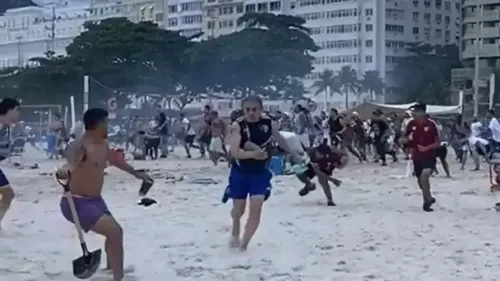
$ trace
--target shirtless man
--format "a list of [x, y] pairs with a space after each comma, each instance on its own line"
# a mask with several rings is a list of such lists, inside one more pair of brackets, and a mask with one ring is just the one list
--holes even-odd
[[[104, 178], [104, 171], [107, 162], [141, 180], [151, 181], [150, 177], [144, 173], [136, 172], [133, 167], [126, 163], [120, 153], [110, 150], [106, 141], [108, 113], [105, 109], [93, 108], [86, 111], [83, 118], [85, 132], [82, 138], [74, 142], [69, 149], [68, 162], [56, 172], [59, 179], [68, 179], [82, 228], [86, 233], [90, 230], [105, 237], [105, 248], [107, 255], [107, 268], [112, 270], [114, 281], [121, 281], [124, 275], [123, 268], [123, 232], [121, 227], [111, 214], [104, 200], [101, 195]], [[60, 205], [63, 216], [69, 221], [73, 222], [69, 205], [66, 197], [62, 197]]]
[[[10, 152], [10, 129], [3, 126], [8, 126], [13, 124], [17, 122], [19, 114], [19, 108], [20, 104], [17, 100], [9, 98], [4, 98], [0, 103], [0, 126], [1, 130], [6, 133], [0, 135], [0, 161], [8, 157]], [[15, 196], [14, 192], [7, 178], [4, 173], [0, 169], [0, 229], [2, 220], [7, 212]]]
[[227, 133], [226, 123], [219, 117], [217, 111], [212, 111], [212, 119], [210, 127], [211, 139], [209, 148], [210, 158], [216, 166], [221, 156], [227, 157], [228, 154], [224, 144], [224, 140]]

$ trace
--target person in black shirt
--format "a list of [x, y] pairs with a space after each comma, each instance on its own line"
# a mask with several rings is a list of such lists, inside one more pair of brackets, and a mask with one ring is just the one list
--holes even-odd
[[160, 143], [160, 147], [161, 153], [160, 158], [166, 158], [168, 154], [168, 124], [166, 116], [164, 112], [162, 112], [162, 109], [160, 105], [158, 105], [158, 114], [155, 119], [155, 120], [158, 125], [158, 132], [160, 139], [159, 138]]
[[337, 146], [339, 145], [342, 139], [340, 135], [344, 128], [343, 121], [343, 117], [339, 115], [337, 110], [332, 108], [330, 112], [330, 115], [328, 121], [327, 121], [329, 129], [330, 141], [332, 145]]
[[374, 137], [373, 139], [375, 148], [379, 158], [375, 161], [382, 161], [382, 166], [386, 166], [386, 157], [387, 141], [390, 132], [389, 127], [387, 123], [384, 119], [383, 113], [379, 110], [373, 111], [372, 125], [372, 130], [374, 133]]

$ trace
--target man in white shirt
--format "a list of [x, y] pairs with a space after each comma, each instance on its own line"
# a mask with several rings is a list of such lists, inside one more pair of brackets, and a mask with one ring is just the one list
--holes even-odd
[[496, 115], [493, 109], [492, 109], [488, 111], [488, 117], [492, 118], [491, 119], [488, 127], [491, 131], [491, 134], [492, 140], [496, 142], [496, 143], [500, 143], [500, 123], [496, 117]]
[[480, 137], [483, 130], [482, 124], [478, 119], [474, 119], [470, 126], [470, 135], [468, 139], [469, 147], [472, 153], [472, 155], [475, 165], [474, 171], [479, 170], [480, 166], [480, 155], [486, 156], [487, 150], [486, 146], [488, 145], [488, 141]]
[[192, 127], [190, 122], [189, 119], [188, 120], [182, 112], [180, 115], [180, 120], [182, 128], [183, 141], [183, 145], [186, 151], [188, 159], [189, 158], [191, 158], [190, 150], [190, 146], [192, 146], [196, 135], [195, 131]]

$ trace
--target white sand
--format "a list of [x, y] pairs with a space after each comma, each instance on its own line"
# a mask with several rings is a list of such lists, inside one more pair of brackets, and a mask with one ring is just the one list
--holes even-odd
[[[392, 168], [382, 168], [372, 164], [366, 165], [352, 164], [338, 174], [344, 181], [344, 187], [336, 190], [335, 195], [339, 207], [324, 207], [324, 196], [319, 189], [303, 199], [297, 195], [300, 185], [296, 179], [286, 176], [275, 178], [272, 198], [266, 204], [261, 225], [246, 254], [230, 252], [227, 247], [230, 224], [229, 216], [230, 204], [220, 204], [220, 197], [226, 183], [227, 170], [224, 166], [212, 167], [209, 161], [187, 160], [160, 160], [160, 166], [186, 178], [183, 183], [165, 184], [158, 180], [150, 195], [161, 202], [161, 206], [146, 209], [136, 205], [139, 182], [111, 168], [106, 180], [104, 196], [114, 214], [124, 227], [126, 264], [135, 266], [135, 273], [126, 280], [160, 281], [289, 281], [356, 281], [369, 280], [392, 281], [441, 281], [500, 280], [499, 261], [500, 249], [499, 214], [491, 209], [495, 199], [490, 194], [485, 169], [481, 172], [458, 173], [458, 165], [452, 164], [456, 179], [450, 180], [437, 176], [432, 180], [438, 204], [434, 213], [422, 213], [420, 193], [413, 179], [388, 179], [389, 174], [404, 174], [404, 164], [391, 164]], [[40, 176], [39, 172], [52, 170], [57, 162], [44, 162], [39, 170], [17, 170], [4, 168], [18, 195], [12, 210], [7, 216], [0, 237], [0, 281], [33, 280], [69, 281], [74, 279], [71, 272], [71, 261], [81, 254], [73, 226], [64, 220], [59, 210], [60, 189], [51, 176]], [[192, 177], [203, 177], [221, 180], [221, 184], [209, 186], [186, 183]], [[87, 236], [90, 249], [102, 248], [104, 239], [92, 234]], [[155, 168], [156, 162], [137, 162], [135, 166]], [[101, 274], [89, 280], [107, 280]]]

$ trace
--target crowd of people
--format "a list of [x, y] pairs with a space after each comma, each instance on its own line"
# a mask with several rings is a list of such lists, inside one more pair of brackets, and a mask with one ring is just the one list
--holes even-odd
[[[228, 185], [223, 194], [223, 203], [230, 199], [234, 202], [231, 211], [232, 225], [230, 247], [246, 250], [259, 225], [264, 202], [270, 198], [272, 174], [268, 168], [271, 157], [281, 157], [303, 185], [298, 192], [300, 196], [305, 196], [316, 189], [315, 178], [324, 191], [327, 206], [335, 206], [330, 184], [340, 186], [343, 182], [334, 174], [334, 170], [344, 168], [352, 157], [362, 163], [375, 162], [388, 167], [387, 155], [395, 162], [402, 158], [412, 161], [414, 169], [413, 173], [422, 192], [422, 210], [428, 212], [433, 211], [432, 206], [436, 201], [431, 192], [430, 177], [437, 172], [436, 159], [440, 160], [447, 176], [451, 177], [447, 160], [448, 146], [452, 147], [463, 169], [469, 154], [474, 158], [474, 171], [480, 168], [481, 156], [493, 164], [496, 148], [500, 143], [500, 124], [493, 111], [489, 111], [490, 123], [485, 127], [478, 119], [468, 124], [459, 116], [452, 122], [431, 119], [427, 113], [425, 104], [417, 103], [400, 116], [393, 114], [387, 115], [381, 110], [375, 110], [369, 120], [363, 120], [356, 111], [348, 115], [333, 109], [314, 117], [306, 108], [298, 105], [292, 113], [278, 112], [274, 113], [264, 112], [262, 99], [250, 95], [242, 101], [242, 108], [233, 112], [227, 121], [207, 104], [199, 126], [193, 126], [191, 120], [181, 113], [172, 123], [178, 124], [178, 129], [171, 131], [168, 119], [160, 109], [157, 117], [145, 126], [137, 120], [133, 120], [130, 132], [125, 134], [126, 149], [133, 151], [135, 156], [140, 155], [154, 159], [161, 157], [168, 158], [173, 139], [180, 140], [185, 150], [187, 158], [192, 158], [192, 148], [198, 149], [201, 157], [208, 155], [215, 166], [223, 160], [229, 165]], [[106, 238], [105, 247], [107, 254], [108, 268], [112, 270], [114, 281], [120, 281], [123, 277], [123, 230], [112, 215], [101, 195], [104, 179], [104, 170], [109, 163], [141, 180], [151, 182], [151, 178], [144, 172], [136, 170], [126, 162], [122, 154], [110, 148], [107, 140], [109, 127], [107, 110], [99, 108], [91, 108], [85, 112], [82, 123], [83, 131], [79, 133], [74, 130], [70, 132], [72, 141], [65, 155], [67, 162], [57, 171], [57, 177], [68, 181], [69, 192], [61, 198], [61, 212], [68, 221], [75, 222], [69, 207], [75, 203], [82, 229], [100, 234]], [[0, 103], [0, 122], [3, 127], [13, 125], [18, 118], [20, 104], [14, 99], [4, 98]], [[0, 223], [15, 196], [6, 176], [0, 170]], [[50, 127], [53, 134], [64, 140], [64, 124], [58, 118]], [[249, 217], [241, 236], [241, 218], [249, 204]], [[8, 155], [8, 144], [0, 142], [0, 153], [4, 160]]]

